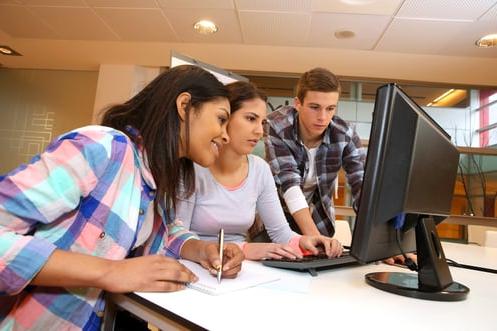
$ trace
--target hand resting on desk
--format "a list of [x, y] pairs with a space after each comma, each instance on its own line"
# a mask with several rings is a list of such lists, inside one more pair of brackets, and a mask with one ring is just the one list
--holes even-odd
[[197, 276], [175, 259], [160, 255], [150, 255], [109, 262], [109, 270], [101, 280], [103, 284], [102, 288], [109, 292], [122, 293], [137, 291], [148, 292], [168, 292], [177, 291], [185, 288], [185, 284], [197, 281]]
[[[197, 276], [182, 264], [175, 259], [160, 255], [149, 255], [145, 256], [115, 261], [107, 263], [107, 271], [101, 279], [102, 286], [98, 286], [110, 292], [123, 293], [136, 291], [145, 292], [168, 292], [177, 291], [185, 288], [185, 284], [195, 282], [198, 280]], [[216, 273], [215, 267], [220, 264], [217, 244], [193, 239], [186, 242], [183, 246], [181, 252], [182, 257], [199, 263], [205, 268], [212, 272]], [[226, 244], [224, 251], [224, 257], [225, 263], [223, 269], [223, 278], [235, 278], [241, 269], [241, 264], [244, 258], [242, 251], [237, 245], [231, 244]]]

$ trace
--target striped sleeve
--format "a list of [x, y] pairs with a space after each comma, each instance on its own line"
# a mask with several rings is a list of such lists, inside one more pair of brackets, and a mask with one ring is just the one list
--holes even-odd
[[353, 193], [354, 201], [358, 199], [362, 187], [362, 183], [364, 174], [364, 167], [366, 154], [359, 137], [353, 128], [349, 128], [348, 135], [351, 137], [349, 142], [346, 146], [343, 151], [343, 167], [346, 173], [347, 181], [351, 187], [352, 195]]
[[185, 242], [191, 239], [200, 239], [195, 234], [187, 230], [180, 221], [175, 221], [168, 224], [168, 248], [167, 250], [168, 254], [178, 259], [181, 258], [180, 253], [183, 246]]
[[266, 159], [269, 164], [276, 184], [279, 189], [281, 189], [281, 196], [290, 188], [294, 186], [298, 186], [300, 187], [302, 179], [295, 158], [290, 149], [283, 139], [277, 134], [273, 127], [270, 126], [268, 134], [264, 139], [266, 152]]
[[[53, 143], [40, 155], [34, 158], [29, 165], [19, 167], [0, 179], [0, 294], [16, 294], [29, 284], [46, 262], [51, 254], [56, 248], [54, 244], [42, 238], [30, 235], [38, 225], [51, 223], [63, 215], [75, 209], [79, 205], [81, 197], [86, 195], [96, 184], [98, 178], [105, 167], [109, 158], [112, 136], [107, 133], [94, 131], [84, 135], [74, 132], [62, 137]], [[61, 231], [55, 227], [53, 231]]]

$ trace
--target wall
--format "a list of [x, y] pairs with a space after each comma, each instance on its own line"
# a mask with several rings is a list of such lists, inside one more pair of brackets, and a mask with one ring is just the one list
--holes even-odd
[[429, 55], [308, 47], [291, 47], [231, 44], [130, 42], [109, 42], [52, 40], [13, 39], [11, 45], [23, 53], [23, 57], [11, 57], [3, 59], [4, 66], [22, 68], [41, 68], [87, 70], [97, 70], [101, 63], [132, 64], [157, 67], [170, 65], [170, 55], [172, 50], [224, 69], [243, 73], [248, 71], [252, 72], [301, 73], [315, 66], [323, 66], [329, 68], [336, 74], [343, 77], [369, 77], [381, 79], [385, 81], [398, 80], [433, 82], [453, 84], [497, 86], [497, 59], [493, 58]]
[[0, 174], [3, 174], [21, 164], [29, 161], [32, 156], [42, 151], [53, 138], [76, 127], [87, 125], [91, 123], [98, 72], [94, 71], [37, 70], [17, 69], [0, 69]]
[[139, 92], [152, 80], [160, 74], [160, 67], [145, 67], [134, 65], [101, 64], [99, 69], [94, 108], [93, 119], [93, 123], [100, 123], [102, 112], [111, 105], [124, 102]]

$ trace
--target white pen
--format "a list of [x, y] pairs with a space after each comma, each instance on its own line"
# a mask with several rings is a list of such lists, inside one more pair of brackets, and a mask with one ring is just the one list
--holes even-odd
[[224, 241], [224, 231], [222, 227], [219, 231], [218, 238], [219, 252], [219, 256], [220, 264], [217, 271], [217, 280], [219, 284], [221, 281], [223, 265], [223, 261]]

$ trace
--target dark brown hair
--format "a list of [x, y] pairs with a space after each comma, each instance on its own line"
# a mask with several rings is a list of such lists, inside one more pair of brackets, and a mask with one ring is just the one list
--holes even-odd
[[170, 216], [170, 211], [175, 208], [175, 202], [179, 189], [179, 184], [184, 185], [184, 192], [188, 196], [195, 190], [195, 184], [193, 162], [186, 158], [179, 158], [180, 142], [180, 119], [177, 109], [176, 102], [177, 98], [181, 93], [186, 92], [192, 96], [186, 111], [185, 129], [185, 145], [188, 150], [189, 143], [189, 119], [191, 115], [190, 110], [198, 111], [205, 102], [213, 101], [219, 98], [227, 98], [229, 92], [212, 74], [196, 66], [184, 65], [172, 68], [157, 77], [135, 96], [123, 104], [113, 106], [106, 111], [102, 120], [102, 125], [114, 128], [127, 134], [133, 141], [138, 142], [124, 129], [129, 125], [139, 130], [142, 137], [141, 143], [145, 149], [150, 169], [157, 186], [155, 205], [165, 202], [166, 213]]
[[304, 73], [300, 78], [297, 84], [296, 89], [296, 96], [302, 104], [308, 91], [331, 92], [338, 92], [340, 95], [341, 89], [340, 81], [333, 73], [326, 69], [318, 67], [310, 70]]
[[267, 97], [265, 93], [256, 87], [253, 83], [240, 81], [236, 81], [225, 86], [228, 90], [229, 94], [228, 98], [229, 98], [231, 113], [232, 114], [236, 111], [242, 107], [243, 102], [250, 100], [256, 99], [260, 99], [267, 103]]

